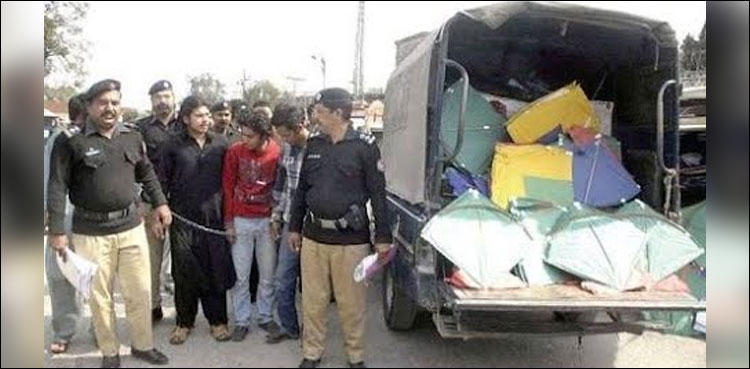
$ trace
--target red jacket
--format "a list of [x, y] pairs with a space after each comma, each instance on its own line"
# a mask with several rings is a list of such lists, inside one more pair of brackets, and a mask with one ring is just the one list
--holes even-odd
[[281, 154], [280, 146], [270, 138], [261, 152], [250, 150], [244, 142], [237, 142], [228, 149], [224, 159], [223, 176], [224, 220], [230, 223], [236, 216], [251, 218], [270, 217], [273, 203], [272, 192], [276, 175], [277, 163]]

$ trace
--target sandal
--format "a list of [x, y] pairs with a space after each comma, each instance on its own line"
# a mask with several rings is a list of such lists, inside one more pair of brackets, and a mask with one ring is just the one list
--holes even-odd
[[177, 345], [181, 345], [186, 341], [191, 330], [190, 328], [180, 327], [178, 326], [173, 329], [169, 339], [170, 344]]
[[66, 352], [68, 348], [68, 342], [64, 341], [55, 341], [50, 344], [49, 350], [51, 354], [61, 354]]
[[231, 338], [231, 336], [227, 326], [227, 325], [222, 324], [224, 325], [211, 326], [210, 329], [211, 335], [215, 340], [220, 342], [227, 341]]

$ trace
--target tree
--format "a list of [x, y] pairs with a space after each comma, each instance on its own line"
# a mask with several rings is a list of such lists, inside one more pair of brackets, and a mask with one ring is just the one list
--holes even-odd
[[190, 94], [193, 95], [199, 96], [206, 100], [208, 104], [212, 105], [223, 100], [225, 93], [225, 85], [211, 74], [209, 73], [205, 73], [198, 76], [188, 77], [190, 88]]
[[67, 101], [79, 91], [74, 87], [65, 85], [56, 87], [52, 87], [45, 84], [44, 89], [44, 95], [46, 100], [57, 101]]
[[244, 93], [243, 99], [251, 105], [258, 101], [266, 101], [273, 107], [283, 98], [282, 91], [271, 82], [267, 80], [262, 80], [253, 84], [253, 86]]
[[89, 7], [88, 3], [81, 2], [57, 1], [49, 1], [44, 3], [45, 7], [44, 14], [44, 55], [45, 77], [55, 72], [68, 73], [74, 78], [76, 86], [81, 84], [85, 75], [85, 66], [87, 42], [81, 38], [82, 29], [81, 24], [87, 14]]
[[692, 35], [688, 34], [683, 41], [681, 48], [681, 66], [683, 70], [690, 70], [694, 71], [699, 70], [705, 70], [706, 66], [706, 34], [705, 23], [697, 41]]
[[703, 70], [707, 69], [706, 68], [706, 29], [705, 22], [700, 33], [698, 41], [699, 45], [700, 55], [699, 62], [702, 67]]

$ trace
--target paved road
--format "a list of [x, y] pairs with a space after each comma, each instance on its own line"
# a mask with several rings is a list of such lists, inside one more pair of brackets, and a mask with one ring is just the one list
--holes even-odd
[[[584, 337], [580, 351], [575, 337], [551, 338], [520, 338], [496, 340], [445, 340], [440, 338], [430, 320], [421, 321], [413, 332], [397, 333], [387, 330], [382, 322], [379, 295], [379, 287], [377, 283], [370, 286], [368, 305], [367, 364], [372, 367], [561, 367], [579, 366], [624, 367], [632, 366], [673, 367], [704, 367], [706, 362], [706, 340], [649, 333], [639, 336], [625, 334]], [[207, 321], [201, 316], [187, 343], [181, 346], [170, 346], [167, 338], [174, 324], [174, 309], [170, 304], [165, 311], [167, 317], [157, 325], [155, 331], [157, 344], [171, 359], [170, 367], [296, 367], [300, 360], [299, 341], [289, 341], [273, 346], [265, 344], [260, 330], [256, 328], [243, 343], [218, 343], [209, 338]], [[52, 357], [45, 351], [44, 366], [49, 367], [96, 367], [101, 363], [89, 329], [89, 312], [85, 307], [84, 318], [80, 323], [79, 333], [72, 342], [69, 353]], [[346, 367], [346, 357], [343, 350], [337, 315], [331, 312], [329, 347], [321, 367]], [[120, 299], [116, 304], [119, 328], [123, 343], [129, 342], [124, 319], [124, 307]], [[51, 339], [51, 326], [49, 297], [45, 295], [45, 343]], [[129, 348], [122, 346], [123, 367], [143, 367], [148, 365], [129, 357]], [[171, 296], [165, 295], [165, 301], [172, 301]]]

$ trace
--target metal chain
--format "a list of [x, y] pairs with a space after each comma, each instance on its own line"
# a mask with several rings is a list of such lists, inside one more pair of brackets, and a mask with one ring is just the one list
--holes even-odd
[[226, 231], [214, 229], [207, 227], [195, 222], [188, 219], [175, 212], [172, 212], [173, 217], [192, 227], [205, 232], [221, 236], [227, 236], [228, 234]]

